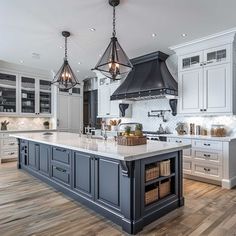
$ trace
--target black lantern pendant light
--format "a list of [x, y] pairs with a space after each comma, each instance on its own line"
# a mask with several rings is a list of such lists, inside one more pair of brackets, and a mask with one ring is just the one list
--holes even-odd
[[116, 37], [116, 31], [115, 24], [116, 16], [115, 7], [119, 5], [120, 1], [121, 0], [109, 0], [109, 4], [113, 7], [113, 32], [112, 37], [110, 43], [105, 51], [103, 55], [97, 64], [94, 69], [99, 71], [107, 77], [114, 80], [119, 80], [127, 76], [128, 74], [132, 69], [132, 65], [129, 59], [124, 51], [120, 45]]
[[63, 31], [62, 34], [65, 38], [65, 55], [63, 64], [55, 76], [52, 82], [50, 83], [55, 84], [61, 89], [68, 90], [70, 89], [79, 83], [70, 66], [68, 62], [67, 55], [67, 39], [70, 35], [70, 32], [66, 31]]

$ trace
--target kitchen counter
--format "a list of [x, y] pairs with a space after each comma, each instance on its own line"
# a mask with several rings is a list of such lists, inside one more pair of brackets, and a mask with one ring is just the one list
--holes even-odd
[[51, 135], [43, 135], [43, 133], [18, 133], [10, 135], [19, 140], [19, 147], [18, 168], [24, 170], [66, 194], [96, 211], [122, 227], [124, 231], [130, 234], [135, 234], [141, 231], [145, 225], [147, 225], [171, 211], [184, 205], [183, 188], [183, 175], [182, 150], [191, 147], [191, 145], [173, 143], [149, 141], [146, 145], [132, 146], [119, 146], [112, 138], [107, 140], [95, 139], [90, 139], [83, 135], [80, 138], [79, 134], [60, 132], [55, 132]]
[[55, 132], [51, 135], [43, 135], [43, 133], [18, 133], [11, 135], [13, 137], [26, 140], [31, 141], [57, 146], [65, 148], [97, 155], [101, 155], [107, 157], [125, 161], [129, 161], [136, 160], [152, 156], [157, 155], [183, 150], [191, 147], [191, 145], [183, 144], [172, 143], [162, 142], [148, 141], [146, 145], [130, 146], [120, 146], [112, 139], [103, 140], [94, 138], [90, 139], [83, 135], [81, 137], [77, 134], [73, 133], [61, 132]]
[[18, 133], [33, 132], [54, 132], [58, 130], [55, 129], [37, 129], [33, 130], [0, 130], [0, 133]]
[[229, 142], [236, 139], [236, 137], [227, 136], [225, 137], [216, 137], [200, 135], [186, 135], [170, 134], [160, 134], [160, 136], [162, 136], [172, 138], [179, 138], [194, 139], [198, 139], [209, 140], [216, 141]]

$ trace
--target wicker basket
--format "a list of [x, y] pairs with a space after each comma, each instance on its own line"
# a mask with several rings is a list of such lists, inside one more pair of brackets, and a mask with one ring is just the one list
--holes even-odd
[[117, 140], [118, 145], [133, 146], [146, 144], [147, 143], [147, 139], [146, 136], [139, 137], [137, 136], [132, 136], [128, 137], [124, 136], [119, 136], [118, 135]]
[[156, 164], [149, 166], [145, 171], [145, 180], [146, 182], [154, 179], [159, 177], [159, 169], [160, 169], [158, 164]]
[[153, 202], [158, 200], [158, 187], [155, 188], [149, 191], [145, 192], [145, 205], [147, 205]]
[[159, 189], [160, 187], [159, 197], [162, 198], [170, 194], [171, 190], [171, 179], [166, 179], [168, 180], [162, 180], [164, 181], [160, 182]]
[[160, 175], [163, 176], [169, 176], [171, 174], [170, 165], [170, 160], [168, 160], [160, 162]]

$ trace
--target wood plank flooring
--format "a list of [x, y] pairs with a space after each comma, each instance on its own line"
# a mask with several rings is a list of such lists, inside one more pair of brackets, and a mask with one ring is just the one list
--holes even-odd
[[[126, 235], [119, 226], [118, 226], [87, 208], [69, 198], [21, 170], [16, 170], [16, 163], [8, 163], [0, 165], [0, 236], [23, 236], [27, 235], [42, 236], [78, 236], [83, 235], [90, 236], [115, 236]], [[185, 179], [184, 184], [185, 206], [174, 211], [148, 226], [138, 235], [162, 236], [181, 236], [185, 235], [192, 236], [236, 236], [236, 189], [230, 190], [221, 189], [221, 187]]]

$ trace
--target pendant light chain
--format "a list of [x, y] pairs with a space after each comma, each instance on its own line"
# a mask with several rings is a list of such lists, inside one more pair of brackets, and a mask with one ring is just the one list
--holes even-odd
[[65, 60], [67, 60], [67, 37], [65, 37]]
[[116, 12], [114, 4], [113, 6], [113, 37], [117, 36], [116, 35]]

